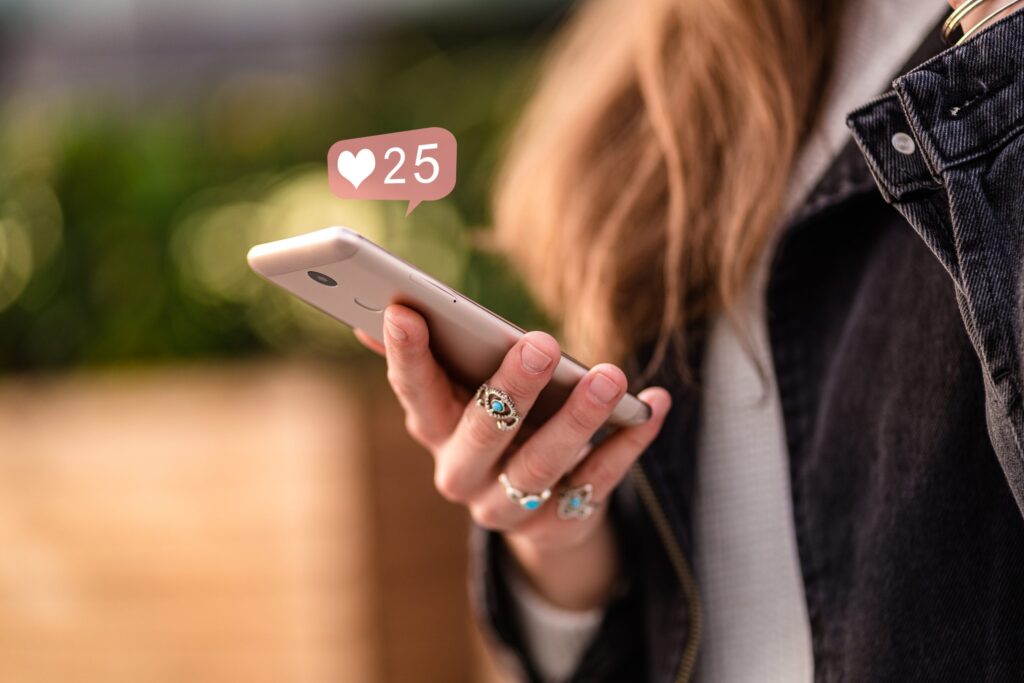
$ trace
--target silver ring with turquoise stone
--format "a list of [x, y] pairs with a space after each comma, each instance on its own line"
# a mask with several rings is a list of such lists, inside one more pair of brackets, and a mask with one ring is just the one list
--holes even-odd
[[508, 431], [514, 429], [520, 421], [520, 416], [511, 397], [504, 391], [484, 384], [477, 390], [475, 398], [477, 405], [485, 409], [488, 414], [495, 419], [497, 428], [502, 431]]
[[547, 488], [542, 491], [535, 493], [526, 492], [512, 485], [507, 475], [503, 473], [499, 475], [498, 480], [509, 500], [527, 511], [534, 511], [540, 508], [552, 495], [551, 489]]
[[559, 494], [558, 516], [562, 519], [571, 520], [583, 520], [588, 518], [599, 504], [593, 500], [593, 487], [590, 483], [579, 486], [564, 488]]

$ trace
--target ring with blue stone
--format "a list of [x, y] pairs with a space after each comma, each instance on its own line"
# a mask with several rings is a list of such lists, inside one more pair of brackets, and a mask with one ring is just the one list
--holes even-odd
[[542, 491], [535, 493], [526, 492], [512, 485], [507, 475], [503, 473], [498, 476], [499, 483], [503, 487], [505, 494], [510, 501], [518, 505], [528, 511], [534, 511], [538, 509], [550, 498], [552, 493], [550, 488], [547, 488]]
[[558, 517], [568, 520], [572, 519], [579, 520], [587, 519], [599, 505], [592, 500], [593, 494], [593, 487], [590, 483], [579, 486], [566, 488], [559, 492]]
[[520, 417], [510, 396], [502, 390], [484, 384], [477, 390], [475, 398], [478, 405], [485, 409], [488, 414], [496, 419], [497, 428], [502, 431], [508, 431], [514, 429], [520, 421]]

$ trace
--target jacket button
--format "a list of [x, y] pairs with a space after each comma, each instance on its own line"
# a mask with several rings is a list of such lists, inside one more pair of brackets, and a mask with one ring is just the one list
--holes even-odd
[[911, 155], [915, 153], [916, 149], [916, 145], [912, 137], [906, 133], [902, 132], [898, 132], [892, 137], [891, 141], [894, 148], [900, 153], [906, 155]]

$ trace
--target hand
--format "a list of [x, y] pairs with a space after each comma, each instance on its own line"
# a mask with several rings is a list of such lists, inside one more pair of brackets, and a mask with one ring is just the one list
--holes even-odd
[[[964, 33], [968, 32], [984, 19], [1006, 3], [1007, 0], [990, 0], [985, 2], [967, 14], [961, 24], [962, 29]], [[990, 21], [989, 25], [1008, 16], [1024, 6], [1024, 2], [1002, 12]], [[950, 5], [954, 10], [968, 0], [949, 0]]]
[[[513, 440], [520, 430], [500, 431], [492, 417], [447, 377], [429, 351], [427, 326], [422, 317], [409, 308], [392, 304], [385, 312], [385, 342], [383, 346], [357, 330], [361, 343], [387, 357], [389, 381], [404, 410], [407, 431], [434, 456], [435, 465], [434, 485], [445, 499], [464, 505], [478, 525], [502, 532], [515, 559], [541, 594], [559, 606], [582, 609], [604, 603], [617, 573], [614, 539], [604, 504], [585, 520], [563, 520], [557, 516], [557, 484], [571, 473], [571, 485], [592, 484], [594, 501], [603, 504], [632, 464], [658, 433], [671, 402], [667, 390], [652, 387], [639, 394], [652, 408], [652, 418], [644, 424], [620, 430], [589, 451], [589, 441], [626, 392], [626, 375], [614, 365], [598, 364], [587, 373], [558, 412], [517, 444]], [[518, 411], [525, 416], [551, 377], [561, 354], [556, 339], [542, 332], [528, 332], [513, 347], [487, 385], [505, 390], [513, 399]], [[496, 479], [504, 471], [516, 488], [532, 492], [552, 487], [553, 497], [538, 510], [528, 511], [510, 501]]]

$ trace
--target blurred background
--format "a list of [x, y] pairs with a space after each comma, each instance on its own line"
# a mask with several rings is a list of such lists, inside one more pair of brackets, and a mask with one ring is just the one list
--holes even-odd
[[[545, 327], [515, 277], [487, 245], [489, 187], [512, 125], [530, 89], [544, 47], [567, 11], [563, 0], [464, 2], [452, 0], [293, 0], [287, 4], [248, 0], [31, 0], [0, 0], [0, 679], [15, 681], [500, 681], [476, 631], [466, 602], [466, 516], [432, 493], [430, 458], [404, 436], [401, 413], [386, 387], [383, 363], [360, 348], [348, 330], [264, 283], [248, 270], [244, 256], [251, 245], [335, 224], [350, 225], [519, 324]], [[449, 128], [459, 143], [458, 184], [448, 199], [424, 203], [406, 218], [404, 202], [343, 202], [329, 193], [324, 155], [335, 140], [430, 126]]]

